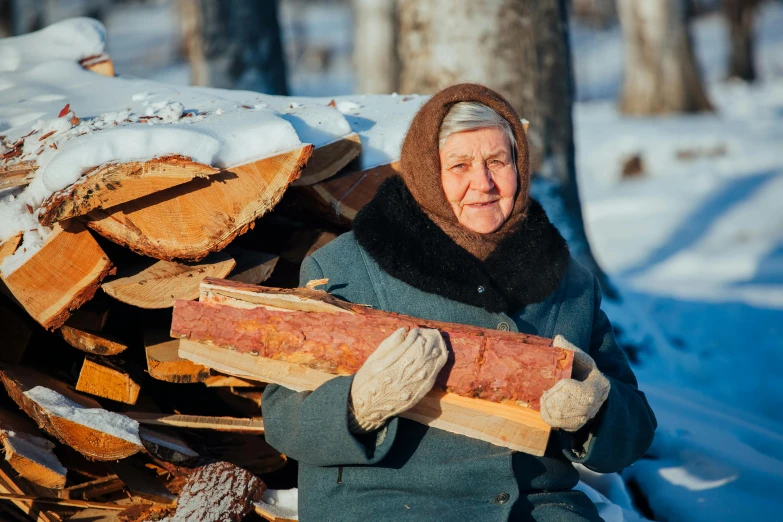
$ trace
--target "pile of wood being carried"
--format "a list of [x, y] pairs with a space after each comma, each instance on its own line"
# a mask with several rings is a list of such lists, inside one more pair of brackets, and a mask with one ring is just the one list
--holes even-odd
[[[305, 391], [337, 375], [353, 373], [381, 339], [400, 326], [438, 327], [446, 337], [453, 355], [434, 392], [406, 415], [413, 420], [530, 453], [542, 454], [550, 431], [535, 411], [540, 392], [571, 373], [571, 353], [549, 347], [549, 340], [411, 318], [346, 304], [314, 289], [280, 290], [297, 286], [301, 259], [343, 232], [380, 183], [394, 172], [404, 131], [425, 98], [414, 96], [362, 96], [319, 99], [288, 98], [209, 89], [177, 88], [143, 80], [116, 78], [100, 37], [89, 39], [96, 26], [83, 20], [64, 22], [30, 35], [0, 41], [0, 55], [20, 57], [3, 81], [13, 86], [0, 91], [0, 197], [0, 438], [7, 458], [0, 465], [0, 516], [46, 520], [239, 520], [246, 516], [280, 520], [292, 515], [265, 490], [295, 487], [295, 467], [263, 440], [262, 391], [269, 382]], [[70, 61], [51, 50], [68, 31], [82, 35]], [[328, 331], [355, 332], [330, 345]], [[231, 336], [241, 325], [253, 324], [253, 335]]]

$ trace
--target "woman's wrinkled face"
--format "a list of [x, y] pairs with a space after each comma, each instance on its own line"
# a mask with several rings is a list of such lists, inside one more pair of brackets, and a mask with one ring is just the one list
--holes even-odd
[[444, 192], [460, 224], [476, 233], [490, 233], [498, 230], [510, 215], [513, 208], [518, 184], [518, 177], [509, 138], [503, 130], [493, 127], [451, 134], [440, 149], [441, 179]]

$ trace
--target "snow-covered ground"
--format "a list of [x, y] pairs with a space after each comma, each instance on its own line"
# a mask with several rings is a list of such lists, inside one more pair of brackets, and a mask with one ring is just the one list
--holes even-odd
[[[754, 86], [725, 82], [725, 27], [717, 15], [696, 22], [693, 39], [717, 112], [712, 115], [626, 118], [617, 113], [613, 100], [620, 88], [622, 75], [622, 44], [618, 30], [591, 33], [577, 28], [574, 35], [574, 60], [580, 101], [575, 110], [578, 173], [588, 232], [594, 252], [623, 294], [622, 303], [606, 303], [607, 312], [638, 359], [635, 370], [661, 423], [649, 456], [623, 472], [623, 478], [639, 487], [656, 519], [673, 521], [779, 519], [783, 502], [783, 411], [778, 402], [783, 386], [783, 252], [783, 31], [783, 5], [767, 4], [758, 19], [759, 39], [758, 65], [763, 80]], [[642, 160], [643, 174], [625, 180], [621, 176], [623, 162], [637, 154]]]

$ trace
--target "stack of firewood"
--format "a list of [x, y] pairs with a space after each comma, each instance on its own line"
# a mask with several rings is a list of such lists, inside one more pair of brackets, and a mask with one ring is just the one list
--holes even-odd
[[[222, 520], [238, 520], [253, 511], [272, 521], [276, 517], [259, 502], [266, 487], [295, 487], [295, 472], [283, 456], [264, 443], [261, 411], [262, 381], [229, 375], [179, 357], [179, 340], [169, 335], [174, 302], [198, 298], [200, 283], [209, 276], [244, 283], [294, 288], [298, 282], [298, 267], [304, 257], [346, 230], [356, 212], [394, 170], [391, 163], [364, 171], [356, 160], [362, 150], [359, 135], [353, 132], [316, 148], [311, 144], [229, 169], [218, 169], [175, 154], [144, 161], [105, 164], [86, 173], [76, 183], [49, 196], [34, 213], [41, 225], [54, 229], [43, 245], [11, 272], [0, 274], [0, 377], [5, 391], [0, 394], [0, 435], [7, 459], [0, 463], [0, 517], [40, 520], [145, 520], [172, 514], [178, 520], [219, 520], [195, 508], [231, 498]], [[31, 161], [19, 161], [22, 139], [0, 159], [0, 189], [25, 186], [35, 178], [37, 166]], [[26, 248], [22, 231], [0, 244], [0, 262]], [[87, 61], [84, 66], [111, 73], [105, 59]], [[220, 492], [220, 498], [204, 498], [201, 490]], [[237, 483], [226, 489], [226, 476]]]

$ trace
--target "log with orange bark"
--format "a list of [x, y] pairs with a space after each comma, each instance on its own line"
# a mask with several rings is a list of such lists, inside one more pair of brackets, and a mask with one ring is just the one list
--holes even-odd
[[404, 415], [420, 422], [534, 454], [543, 454], [550, 430], [537, 412], [541, 394], [561, 379], [570, 377], [573, 360], [573, 352], [552, 347], [550, 339], [459, 324], [425, 320], [344, 302], [324, 292], [308, 289], [282, 290], [207, 278], [202, 284], [199, 302], [179, 300], [174, 306], [171, 336], [187, 339], [180, 344], [180, 356], [223, 372], [267, 382], [274, 382], [299, 390], [311, 390], [334, 376], [354, 374], [383, 339], [400, 327], [436, 328], [443, 334], [450, 351], [449, 361], [439, 376], [434, 390], [418, 405]]

